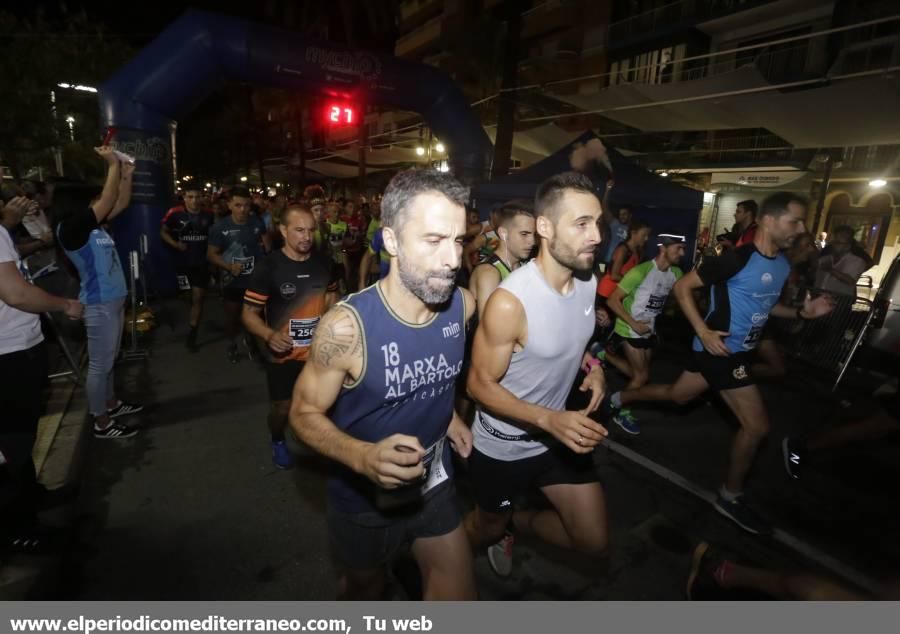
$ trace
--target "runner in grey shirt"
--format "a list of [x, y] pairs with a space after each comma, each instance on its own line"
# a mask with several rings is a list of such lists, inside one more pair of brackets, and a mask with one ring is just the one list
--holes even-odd
[[[536, 230], [541, 244], [538, 258], [511, 274], [490, 296], [474, 339], [472, 367], [468, 377], [468, 390], [480, 406], [473, 425], [474, 447], [469, 459], [470, 475], [475, 485], [476, 508], [466, 519], [466, 528], [473, 545], [495, 543], [488, 549], [490, 564], [499, 575], [510, 573], [512, 533], [502, 536], [510, 524], [520, 533], [531, 533], [552, 544], [596, 556], [604, 554], [608, 545], [604, 496], [590, 453], [608, 431], [587, 416], [598, 408], [606, 387], [600, 363], [584, 352], [594, 328], [594, 297], [596, 282], [591, 276], [595, 248], [601, 239], [597, 225], [602, 209], [589, 180], [579, 173], [565, 173], [550, 178], [539, 187], [535, 202]], [[553, 505], [552, 509], [513, 511], [513, 501], [524, 489], [539, 487]], [[579, 389], [592, 392], [589, 406], [583, 411], [565, 411], [566, 400], [581, 365], [589, 372]]]

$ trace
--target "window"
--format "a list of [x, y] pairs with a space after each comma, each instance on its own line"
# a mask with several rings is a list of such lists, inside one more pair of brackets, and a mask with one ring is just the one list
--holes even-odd
[[616, 61], [610, 65], [610, 75], [609, 84], [614, 85], [631, 82], [650, 84], [670, 83], [679, 79], [678, 74], [674, 71], [682, 66], [678, 60], [683, 59], [686, 46], [682, 44], [675, 47], [667, 47], [643, 53], [630, 58]]

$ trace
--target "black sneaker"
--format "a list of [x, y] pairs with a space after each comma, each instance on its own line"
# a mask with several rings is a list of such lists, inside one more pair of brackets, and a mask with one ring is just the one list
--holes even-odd
[[41, 527], [32, 527], [27, 529], [15, 531], [10, 531], [0, 537], [0, 555], [13, 555], [17, 554], [28, 555], [43, 555], [58, 549], [65, 541], [63, 534], [59, 531]]
[[243, 343], [247, 351], [247, 356], [250, 361], [255, 362], [260, 361], [260, 355], [255, 342], [256, 341], [245, 335], [243, 338]]
[[137, 430], [126, 426], [118, 422], [114, 422], [104, 428], [100, 428], [94, 422], [93, 429], [93, 434], [95, 438], [106, 439], [123, 439], [132, 437], [137, 434]]
[[786, 437], [782, 440], [782, 450], [784, 466], [787, 473], [792, 479], [800, 479], [802, 472], [802, 468], [806, 461], [806, 450], [800, 441]]
[[118, 417], [136, 414], [144, 410], [144, 406], [140, 404], [130, 403], [120, 400], [117, 406], [107, 411], [108, 416], [113, 419]]
[[772, 533], [772, 527], [759, 515], [743, 502], [743, 496], [737, 496], [734, 500], [730, 501], [726, 500], [719, 494], [713, 507], [721, 514], [734, 522], [743, 529], [753, 534], [762, 534], [764, 535]]

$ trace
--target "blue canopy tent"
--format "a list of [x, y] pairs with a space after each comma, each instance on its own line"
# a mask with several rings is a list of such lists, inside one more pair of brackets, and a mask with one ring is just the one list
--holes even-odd
[[[657, 253], [657, 233], [672, 233], [686, 236], [686, 265], [690, 266], [694, 252], [700, 214], [703, 202], [703, 192], [676, 184], [639, 166], [607, 145], [607, 151], [612, 171], [594, 160], [586, 172], [596, 186], [598, 195], [602, 200], [607, 182], [612, 175], [614, 185], [608, 197], [609, 212], [627, 204], [632, 208], [634, 217], [649, 223], [653, 229], [645, 255], [650, 258]], [[539, 184], [552, 175], [571, 170], [570, 157], [577, 147], [599, 137], [589, 130], [545, 159], [523, 170], [490, 182], [475, 185], [472, 190], [473, 203], [485, 217], [493, 206], [517, 198], [532, 199]]]

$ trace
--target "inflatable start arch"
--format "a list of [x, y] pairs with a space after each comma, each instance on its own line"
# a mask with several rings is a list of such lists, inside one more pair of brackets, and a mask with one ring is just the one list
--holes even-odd
[[154, 289], [174, 289], [174, 279], [159, 237], [159, 223], [172, 195], [170, 123], [182, 117], [227, 80], [320, 92], [328, 88], [357, 93], [367, 104], [379, 103], [421, 113], [435, 134], [446, 144], [452, 171], [463, 181], [476, 182], [485, 178], [491, 152], [491, 143], [461, 91], [446, 74], [436, 68], [370, 52], [346, 49], [328, 43], [308, 41], [294, 33], [208, 12], [190, 11], [168, 27], [150, 44], [98, 89], [102, 123], [116, 131], [111, 144], [137, 158], [131, 210], [116, 221], [116, 241], [123, 253], [136, 248], [140, 234], [147, 234]]

